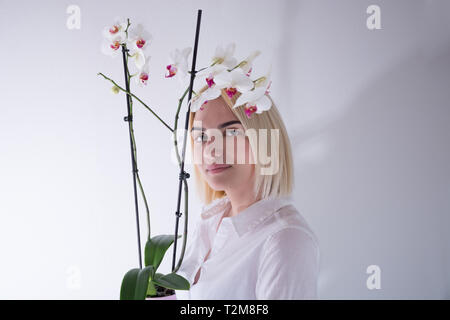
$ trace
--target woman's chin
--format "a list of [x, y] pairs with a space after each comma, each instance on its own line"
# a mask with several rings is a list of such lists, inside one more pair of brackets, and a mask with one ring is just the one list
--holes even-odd
[[228, 169], [224, 171], [219, 173], [207, 173], [207, 179], [206, 179], [211, 188], [215, 190], [223, 190], [232, 185], [233, 177], [233, 175], [226, 171], [230, 170]]

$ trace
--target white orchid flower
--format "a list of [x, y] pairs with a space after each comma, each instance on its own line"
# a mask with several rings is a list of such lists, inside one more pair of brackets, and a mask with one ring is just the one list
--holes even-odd
[[231, 98], [238, 92], [243, 93], [249, 91], [253, 89], [254, 85], [253, 81], [247, 76], [246, 76], [244, 72], [240, 67], [229, 72], [222, 72], [216, 75], [214, 79], [217, 88], [226, 88], [225, 90], [228, 96]]
[[103, 30], [103, 34], [104, 36], [107, 40], [111, 40], [116, 36], [123, 33], [124, 39], [126, 39], [126, 36], [125, 31], [127, 27], [127, 23], [125, 22], [121, 22], [124, 20], [120, 18], [116, 18], [113, 24], [105, 27]]
[[223, 85], [216, 85], [215, 78], [220, 75], [223, 79], [230, 77], [228, 82], [231, 82], [231, 77], [227, 74], [231, 73], [227, 71], [227, 67], [221, 64], [217, 64], [213, 66], [199, 72], [197, 75], [201, 80], [200, 81], [204, 80], [207, 83], [208, 87], [203, 93], [192, 98], [191, 107], [191, 111], [195, 112], [199, 109], [202, 109], [203, 104], [207, 102], [208, 100], [212, 100], [220, 96]]
[[204, 106], [209, 100], [213, 100], [217, 98], [220, 94], [220, 90], [214, 90], [206, 89], [202, 94], [198, 95], [191, 99], [191, 105], [190, 109], [193, 113], [199, 110], [203, 110]]
[[143, 25], [141, 24], [137, 24], [137, 26], [133, 28], [130, 29], [129, 34], [129, 48], [132, 54], [137, 51], [142, 50], [146, 50], [148, 47], [152, 39], [152, 35], [144, 29]]
[[145, 64], [140, 68], [135, 77], [135, 81], [142, 87], [146, 86], [149, 78], [149, 66], [150, 56], [147, 56], [145, 59]]
[[152, 38], [151, 34], [144, 30], [143, 26], [139, 23], [136, 27], [129, 30], [129, 37], [127, 40], [127, 47], [132, 58], [134, 58], [135, 64], [138, 69], [141, 69], [146, 62], [144, 50], [148, 48], [150, 41]]
[[266, 89], [266, 93], [269, 93], [268, 88], [269, 90], [272, 80], [271, 82], [271, 77], [272, 63], [269, 67], [269, 69], [265, 76], [264, 76], [260, 78], [255, 81], [255, 88], [258, 87], [265, 87]]
[[271, 70], [271, 65], [268, 72], [265, 76], [258, 79], [255, 84], [255, 88], [250, 91], [242, 93], [240, 97], [237, 99], [235, 104], [233, 108], [243, 105], [245, 105], [245, 113], [249, 119], [254, 112], [259, 114], [270, 109], [272, 105], [271, 101], [266, 95], [271, 84], [270, 78]]
[[237, 61], [233, 56], [235, 49], [235, 43], [229, 43], [225, 49], [221, 46], [219, 45], [216, 49], [214, 56], [212, 58], [212, 62], [214, 65], [219, 64], [223, 65], [230, 69], [236, 66], [237, 62]]
[[187, 47], [181, 51], [177, 49], [175, 49], [175, 51], [170, 54], [171, 63], [169, 65], [165, 66], [169, 73], [165, 76], [165, 78], [169, 78], [174, 76], [178, 73], [181, 78], [184, 78], [188, 73], [188, 57], [192, 50], [192, 48], [191, 47]]
[[142, 50], [136, 50], [136, 51], [133, 56], [134, 60], [136, 66], [139, 70], [143, 68], [143, 67], [146, 63], [147, 62], [147, 58]]
[[244, 72], [248, 76], [250, 76], [251, 70], [252, 72], [253, 61], [256, 57], [260, 55], [261, 51], [257, 50], [256, 50], [248, 56], [245, 60], [240, 63], [240, 67]]
[[251, 91], [246, 92], [241, 95], [237, 100], [233, 108], [240, 106], [245, 104], [245, 113], [249, 119], [254, 112], [259, 114], [265, 111], [269, 110], [272, 105], [270, 100], [265, 93], [267, 88], [263, 87], [258, 87]]
[[220, 96], [220, 89], [215, 90], [217, 89], [216, 88], [212, 89], [210, 88], [206, 90], [201, 94], [196, 96], [191, 99], [191, 105], [190, 109], [193, 113], [199, 110], [203, 110], [203, 105], [207, 103], [209, 100], [213, 100]]
[[120, 32], [113, 36], [109, 39], [104, 39], [103, 44], [102, 42], [101, 50], [104, 54], [112, 56], [114, 56], [118, 55], [121, 51], [121, 46], [126, 40], [126, 34], [121, 32]]
[[112, 56], [116, 56], [121, 50], [119, 50], [122, 44], [126, 43], [126, 39], [127, 39], [125, 31], [127, 27], [127, 23], [121, 22], [122, 20], [116, 17], [116, 21], [111, 25], [104, 28], [102, 32], [104, 39], [101, 48], [101, 50], [104, 54]]
[[222, 64], [216, 64], [214, 65], [209, 67], [197, 73], [197, 77], [201, 79], [200, 81], [203, 82], [204, 79], [210, 88], [215, 84], [214, 80], [216, 76], [222, 73], [225, 73], [224, 78], [229, 73], [226, 66]]

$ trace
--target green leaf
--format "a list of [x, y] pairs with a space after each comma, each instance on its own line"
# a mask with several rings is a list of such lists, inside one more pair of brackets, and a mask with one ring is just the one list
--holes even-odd
[[139, 271], [136, 282], [136, 285], [134, 297], [135, 300], [145, 300], [147, 293], [148, 288], [150, 279], [154, 276], [154, 267], [151, 265], [146, 267]]
[[156, 296], [157, 294], [157, 293], [156, 289], [152, 280], [149, 280], [149, 283], [147, 291], [147, 296]]
[[136, 283], [140, 269], [135, 268], [128, 271], [125, 275], [122, 281], [120, 293], [120, 300], [133, 300], [135, 296]]
[[173, 272], [166, 275], [160, 276], [160, 274], [157, 274], [154, 279], [151, 280], [156, 284], [165, 288], [177, 290], [189, 290], [190, 288], [190, 284], [187, 279]]
[[150, 280], [149, 284], [149, 288], [147, 292], [147, 297], [152, 297], [157, 296], [157, 291], [154, 281], [153, 283], [153, 279], [159, 277], [163, 276], [163, 274], [161, 273], [155, 273], [155, 274], [152, 280]]
[[[174, 240], [174, 235], [159, 235], [154, 237], [153, 237], [147, 241], [145, 248], [145, 265], [148, 266], [153, 265], [156, 272], [168, 248], [170, 247]], [[179, 238], [182, 236], [180, 235], [177, 237]]]

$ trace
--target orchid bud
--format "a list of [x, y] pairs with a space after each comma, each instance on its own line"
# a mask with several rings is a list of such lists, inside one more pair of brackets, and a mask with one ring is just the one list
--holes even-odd
[[111, 90], [114, 94], [118, 94], [120, 91], [120, 90], [115, 84], [111, 89]]

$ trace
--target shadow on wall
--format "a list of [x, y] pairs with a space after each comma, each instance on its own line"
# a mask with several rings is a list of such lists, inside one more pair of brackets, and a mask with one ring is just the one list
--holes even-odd
[[[321, 244], [321, 277], [319, 285], [319, 297], [345, 299], [450, 298], [450, 235], [447, 231], [450, 221], [450, 123], [450, 42], [429, 56], [423, 51], [404, 58], [368, 84], [341, 113], [312, 130], [300, 128], [293, 136], [299, 143], [292, 146], [296, 151], [296, 181], [303, 181], [300, 194], [305, 203], [300, 203], [300, 207], [306, 207]], [[301, 156], [304, 143], [323, 140], [326, 148], [323, 160], [306, 168]], [[368, 290], [366, 286], [366, 267], [374, 264], [381, 267], [381, 290]]]

